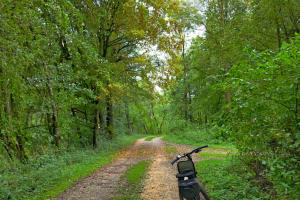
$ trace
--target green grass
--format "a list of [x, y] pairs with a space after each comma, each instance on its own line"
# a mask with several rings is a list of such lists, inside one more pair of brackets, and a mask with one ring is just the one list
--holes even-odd
[[260, 189], [252, 184], [243, 174], [239, 172], [239, 165], [234, 165], [232, 158], [219, 159], [217, 160], [212, 158], [211, 156], [210, 160], [203, 160], [196, 164], [196, 168], [198, 172], [199, 179], [203, 182], [210, 197], [215, 200], [226, 200], [230, 199], [239, 200], [248, 200], [269, 199], [267, 195], [263, 193]]
[[[198, 131], [188, 131], [184, 133], [167, 135], [163, 137], [164, 140], [175, 143], [196, 146], [209, 145], [209, 147], [200, 152], [198, 156], [203, 160], [196, 164], [196, 168], [198, 172], [199, 179], [203, 182], [210, 197], [214, 200], [226, 200], [230, 199], [239, 200], [259, 200], [268, 199], [268, 195], [263, 193], [260, 188], [256, 187], [243, 170], [237, 158], [233, 157], [238, 152], [231, 144], [215, 138], [213, 134], [204, 130], [200, 130]], [[224, 153], [229, 151], [229, 154]]]
[[122, 148], [131, 144], [137, 139], [142, 136], [126, 136], [117, 138], [114, 142], [106, 143], [105, 149], [98, 150], [88, 149], [84, 149], [68, 152], [63, 152], [59, 155], [51, 154], [42, 155], [37, 160], [32, 160], [29, 164], [23, 165], [8, 169], [0, 174], [0, 199], [12, 199], [16, 200], [23, 199], [49, 199], [52, 197], [56, 196], [69, 187], [77, 180], [90, 174], [96, 170], [101, 166], [105, 165], [113, 161], [116, 157], [116, 153], [122, 149]]
[[165, 152], [169, 154], [176, 153], [177, 151], [176, 147], [172, 146], [166, 146], [165, 150], [167, 151]]
[[146, 138], [145, 141], [150, 141], [155, 138], [157, 137], [155, 136], [150, 136]]
[[221, 159], [225, 158], [229, 156], [228, 154], [220, 153], [216, 153], [204, 152], [200, 152], [199, 155], [200, 158], [203, 159]]
[[126, 184], [125, 185], [121, 187], [119, 191], [120, 195], [114, 198], [114, 200], [141, 200], [141, 196], [140, 195], [143, 181], [146, 175], [146, 173], [150, 163], [149, 161], [141, 161], [141, 162], [133, 166], [132, 168], [128, 169], [121, 179], [125, 179], [126, 180]]
[[221, 139], [217, 139], [213, 133], [209, 131], [203, 130], [190, 130], [183, 133], [174, 133], [163, 136], [163, 140], [170, 142], [195, 146], [209, 145], [211, 147], [216, 147], [233, 149], [234, 147], [233, 145], [228, 142], [224, 141]]

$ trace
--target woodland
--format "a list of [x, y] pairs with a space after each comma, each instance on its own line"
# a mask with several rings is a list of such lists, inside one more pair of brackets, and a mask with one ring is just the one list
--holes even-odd
[[[34, 185], [40, 181], [47, 182], [46, 177], [41, 178], [45, 173], [49, 177], [61, 162], [74, 163], [89, 156], [112, 151], [128, 143], [129, 138], [136, 138], [141, 135], [165, 136], [173, 141], [199, 141], [199, 144], [230, 145], [237, 151], [225, 170], [239, 169], [233, 172], [242, 177], [241, 182], [249, 182], [250, 186], [259, 189], [249, 196], [234, 197], [230, 199], [299, 199], [300, 187], [300, 0], [196, 0], [192, 1], [176, 0], [0, 0], [0, 199], [31, 199], [31, 195], [43, 193], [43, 186]], [[41, 174], [33, 173], [46, 166], [50, 167]]]

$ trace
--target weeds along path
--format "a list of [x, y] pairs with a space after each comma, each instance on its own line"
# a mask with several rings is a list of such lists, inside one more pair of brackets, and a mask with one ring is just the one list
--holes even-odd
[[121, 175], [125, 173], [125, 171], [133, 165], [136, 164], [142, 160], [149, 159], [152, 154], [152, 147], [150, 142], [144, 142], [145, 138], [138, 140], [131, 146], [126, 150], [120, 153], [117, 159], [112, 163], [102, 167], [97, 171], [87, 177], [81, 179], [66, 191], [59, 196], [56, 200], [106, 200], [110, 199], [114, 197], [114, 192], [118, 190]]

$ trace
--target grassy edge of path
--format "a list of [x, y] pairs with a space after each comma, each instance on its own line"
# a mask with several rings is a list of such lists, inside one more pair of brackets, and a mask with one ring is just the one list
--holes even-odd
[[13, 199], [17, 200], [28, 199], [32, 200], [43, 199], [47, 200], [57, 196], [67, 189], [78, 180], [93, 173], [95, 171], [100, 167], [114, 161], [118, 154], [123, 148], [132, 144], [138, 139], [144, 137], [143, 135], [135, 135], [133, 136], [125, 136], [117, 138], [116, 140], [106, 144], [101, 150], [94, 150], [89, 148], [73, 151], [64, 151], [59, 154], [46, 154], [24, 165], [17, 165], [0, 174], [0, 199]]
[[134, 135], [136, 136], [127, 136], [127, 140], [121, 140], [121, 144], [120, 144], [119, 148], [115, 149], [114, 148], [108, 151], [103, 151], [89, 158], [83, 162], [76, 164], [73, 165], [62, 170], [62, 174], [63, 174], [61, 181], [57, 185], [57, 186], [53, 188], [37, 199], [49, 199], [53, 197], [57, 196], [67, 189], [78, 180], [91, 174], [102, 166], [106, 165], [112, 162], [116, 159], [118, 154], [121, 150], [123, 148], [132, 144], [138, 139], [145, 136], [138, 135]]
[[119, 190], [119, 195], [118, 195], [112, 200], [141, 200], [141, 191], [143, 187], [143, 182], [146, 177], [146, 174], [148, 170], [149, 166], [151, 162], [148, 160], [144, 160], [135, 165], [130, 168], [122, 175], [121, 180], [125, 180], [126, 182]]
[[[233, 145], [228, 144], [224, 143], [216, 144], [210, 144], [209, 142], [201, 141], [201, 135], [199, 135], [200, 140], [195, 140], [195, 138], [190, 139], [189, 137], [178, 137], [178, 135], [167, 135], [162, 138], [166, 141], [178, 144], [190, 145], [191, 147], [200, 146], [208, 144], [209, 148], [205, 149], [205, 151], [199, 153], [200, 160], [195, 166], [198, 172], [198, 176], [204, 185], [211, 199], [217, 200], [238, 199], [257, 199], [264, 200], [269, 199], [269, 194], [264, 193], [259, 187], [255, 186], [252, 181], [248, 179], [247, 175], [244, 170], [240, 167], [238, 159], [237, 160], [235, 156], [237, 151]], [[228, 151], [228, 154], [223, 153]]]

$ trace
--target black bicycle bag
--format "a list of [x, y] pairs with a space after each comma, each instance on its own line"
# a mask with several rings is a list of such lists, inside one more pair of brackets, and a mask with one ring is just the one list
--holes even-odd
[[191, 178], [193, 179], [184, 180], [180, 180], [178, 181], [179, 189], [179, 193], [183, 198], [187, 198], [188, 199], [196, 197], [198, 195], [199, 195], [201, 188], [200, 190], [199, 182], [197, 178]]
[[180, 197], [183, 198], [189, 199], [193, 198], [198, 197], [201, 189], [199, 185], [199, 183], [198, 179], [196, 175], [196, 172], [194, 164], [191, 160], [184, 160], [186, 161], [182, 161], [178, 162], [177, 166], [178, 170], [179, 173], [176, 176], [178, 180], [179, 192]]

